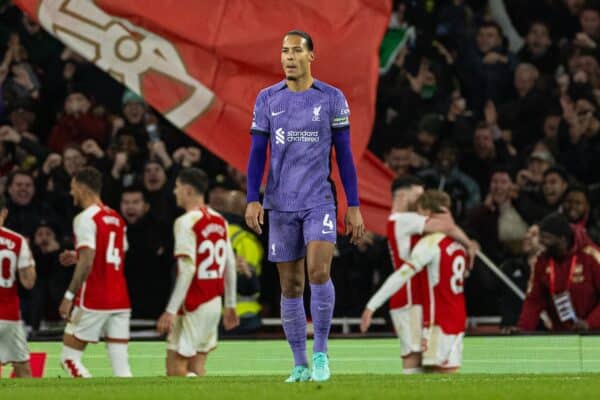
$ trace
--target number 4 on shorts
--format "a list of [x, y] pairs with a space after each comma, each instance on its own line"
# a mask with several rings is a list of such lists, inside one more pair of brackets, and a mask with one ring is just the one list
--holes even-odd
[[323, 234], [330, 233], [334, 230], [334, 223], [330, 218], [330, 214], [325, 214], [323, 221], [323, 226], [328, 229], [326, 231], [324, 228], [322, 232]]

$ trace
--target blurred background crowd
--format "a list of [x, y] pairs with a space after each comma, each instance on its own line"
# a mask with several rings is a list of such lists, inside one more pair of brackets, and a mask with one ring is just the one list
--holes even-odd
[[[551, 212], [562, 211], [572, 223], [584, 227], [595, 242], [600, 241], [600, 170], [594, 162], [600, 158], [600, 2], [577, 0], [395, 0], [388, 33], [401, 38], [388, 64], [382, 67], [378, 92], [376, 118], [369, 147], [398, 176], [418, 175], [428, 187], [444, 190], [453, 197], [452, 216], [482, 246], [482, 250], [525, 290], [536, 251], [527, 234], [529, 227]], [[6, 226], [28, 237], [34, 251], [39, 277], [34, 290], [21, 292], [23, 319], [35, 334], [59, 319], [57, 309], [73, 270], [59, 265], [58, 256], [62, 250], [72, 248], [72, 218], [77, 213], [69, 194], [70, 176], [87, 164], [104, 172], [103, 201], [120, 212], [128, 223], [129, 250], [125, 261], [134, 319], [155, 319], [164, 310], [174, 279], [172, 222], [183, 211], [176, 208], [172, 192], [174, 176], [181, 167], [198, 166], [212, 177], [208, 203], [227, 217], [237, 261], [240, 332], [254, 332], [260, 327], [261, 318], [278, 316], [279, 286], [276, 270], [264, 257], [265, 237], [257, 237], [244, 225], [245, 173], [231, 168], [171, 125], [140, 98], [48, 34], [7, 0], [0, 0], [0, 190], [7, 195], [9, 212]], [[385, 238], [368, 232], [360, 246], [352, 246], [340, 235], [331, 274], [337, 291], [336, 316], [359, 316], [368, 298], [392, 269]], [[477, 264], [466, 283], [468, 315], [502, 315], [504, 325], [514, 325], [522, 304], [484, 267]]]

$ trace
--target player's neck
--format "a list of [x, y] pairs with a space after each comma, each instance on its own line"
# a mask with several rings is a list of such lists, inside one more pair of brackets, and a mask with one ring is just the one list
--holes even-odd
[[194, 211], [206, 206], [204, 199], [201, 197], [198, 198], [191, 198], [187, 203], [184, 208], [185, 208], [186, 212]]
[[392, 208], [391, 212], [394, 213], [401, 213], [408, 212], [408, 205], [404, 202], [396, 201], [392, 204]]
[[102, 203], [100, 198], [97, 194], [92, 196], [87, 196], [81, 199], [81, 205], [84, 210], [93, 205]]
[[287, 80], [287, 86], [290, 91], [295, 92], [301, 92], [309, 89], [313, 84], [314, 80], [310, 73], [308, 73], [303, 76], [295, 80]]

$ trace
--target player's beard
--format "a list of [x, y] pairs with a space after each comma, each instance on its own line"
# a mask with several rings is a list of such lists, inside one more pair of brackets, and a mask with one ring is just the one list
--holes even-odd
[[297, 77], [293, 76], [286, 76], [286, 80], [291, 81], [297, 81], [298, 79]]

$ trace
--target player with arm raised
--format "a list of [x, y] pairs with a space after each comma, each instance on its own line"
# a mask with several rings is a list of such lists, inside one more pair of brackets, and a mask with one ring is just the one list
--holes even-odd
[[188, 168], [179, 172], [174, 191], [178, 205], [187, 212], [176, 220], [174, 229], [175, 239], [175, 256], [177, 260], [178, 272], [174, 290], [166, 309], [157, 322], [157, 330], [161, 333], [169, 333], [167, 340], [167, 376], [204, 376], [207, 354], [217, 346], [218, 325], [221, 317], [223, 293], [225, 295], [223, 321], [225, 329], [232, 329], [240, 323], [235, 311], [236, 303], [236, 281], [237, 277], [235, 258], [227, 232], [227, 222], [220, 214], [206, 206], [204, 197], [208, 189], [208, 176], [202, 171], [195, 168]]
[[[294, 367], [287, 382], [297, 382], [310, 380], [325, 381], [330, 377], [327, 343], [335, 301], [335, 292], [330, 276], [330, 269], [337, 236], [336, 227], [336, 194], [331, 178], [331, 152], [335, 147], [337, 161], [348, 204], [346, 216], [346, 233], [351, 234], [351, 242], [357, 244], [364, 232], [364, 224], [359, 209], [356, 172], [350, 147], [349, 108], [345, 97], [339, 89], [313, 78], [311, 74], [311, 64], [315, 58], [312, 38], [303, 31], [290, 31], [283, 38], [281, 62], [286, 79], [262, 90], [257, 97], [251, 131], [251, 147], [248, 168], [246, 221], [249, 227], [261, 235], [265, 208], [269, 213], [269, 238], [268, 259], [277, 264], [282, 292], [281, 303], [281, 317], [285, 334], [293, 353]], [[310, 309], [314, 328], [312, 373], [309, 369], [306, 351], [306, 319], [303, 297], [305, 282], [305, 259], [311, 291]], [[259, 191], [265, 166], [268, 146], [270, 146], [270, 166], [263, 205], [259, 201]]]
[[61, 263], [66, 264], [76, 263], [74, 274], [59, 309], [60, 316], [68, 320], [64, 333], [61, 366], [71, 377], [92, 377], [81, 361], [82, 355], [88, 343], [97, 343], [103, 336], [111, 363], [114, 377], [131, 377], [128, 355], [129, 327], [131, 308], [124, 272], [125, 251], [127, 247], [125, 222], [117, 212], [102, 204], [100, 197], [102, 185], [102, 174], [97, 170], [87, 166], [75, 174], [71, 181], [71, 194], [75, 204], [84, 210], [74, 218], [74, 231], [76, 251], [68, 251], [61, 254]]
[[[417, 201], [424, 191], [423, 183], [417, 178], [408, 176], [394, 180], [392, 184], [392, 210], [388, 220], [387, 233], [392, 262], [394, 269], [399, 269], [410, 256], [410, 252], [422, 235], [428, 233], [439, 232], [449, 235], [470, 248], [474, 255], [476, 247], [468, 238], [460, 228], [455, 225], [450, 214], [445, 210], [440, 213], [435, 213], [427, 217], [416, 212], [416, 205]], [[423, 271], [408, 280], [405, 286], [398, 290], [390, 299], [390, 315], [396, 332], [400, 340], [404, 374], [412, 374], [422, 372], [421, 365], [423, 313], [423, 308], [428, 302], [428, 293], [421, 288], [427, 287], [426, 272]]]
[[[423, 364], [427, 371], [444, 372], [454, 372], [459, 369], [462, 358], [462, 342], [466, 320], [466, 314], [463, 290], [463, 283], [468, 261], [467, 251], [462, 245], [450, 237], [441, 233], [434, 233], [423, 237], [416, 244], [409, 257], [385, 282], [376, 294], [370, 299], [362, 316], [361, 329], [364, 333], [370, 325], [373, 312], [417, 274], [426, 269], [425, 283], [422, 287], [427, 297], [426, 308], [423, 313], [423, 339], [424, 345]], [[450, 200], [447, 194], [434, 190], [428, 190], [416, 201], [419, 212], [427, 216], [450, 206]]]
[[26, 239], [19, 234], [3, 227], [8, 214], [5, 197], [0, 194], [0, 365], [12, 363], [16, 377], [31, 377], [31, 370], [29, 360], [29, 352], [26, 339], [26, 333], [21, 318], [17, 283], [17, 279], [25, 289], [30, 289], [35, 285], [36, 276], [35, 263]]

